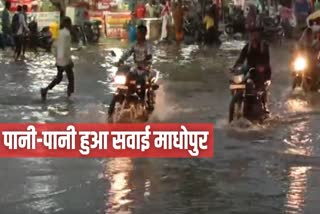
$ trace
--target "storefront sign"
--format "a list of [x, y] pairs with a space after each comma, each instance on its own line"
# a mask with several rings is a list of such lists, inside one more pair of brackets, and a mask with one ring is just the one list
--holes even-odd
[[110, 12], [106, 12], [105, 14], [106, 24], [107, 37], [114, 38], [122, 38], [126, 37], [127, 30], [125, 29], [124, 28], [125, 24], [129, 22], [131, 19], [131, 12], [120, 12], [114, 13]]
[[59, 24], [60, 22], [60, 13], [58, 12], [37, 12], [35, 13], [36, 19], [38, 23], [38, 27], [41, 28], [48, 26], [53, 23], [55, 22]]
[[35, 1], [31, 0], [12, 0], [10, 1], [11, 3], [11, 8], [10, 10], [15, 12], [17, 9], [18, 5], [27, 5], [29, 10], [31, 9], [32, 3]]

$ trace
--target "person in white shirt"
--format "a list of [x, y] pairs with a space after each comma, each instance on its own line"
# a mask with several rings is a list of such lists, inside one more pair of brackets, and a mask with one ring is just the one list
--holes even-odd
[[69, 98], [74, 91], [74, 78], [73, 65], [74, 67], [71, 57], [71, 32], [72, 22], [70, 18], [66, 16], [62, 22], [58, 37], [56, 41], [53, 46], [54, 54], [56, 58], [57, 74], [55, 78], [46, 88], [42, 88], [41, 91], [41, 96], [43, 101], [47, 100], [46, 99], [47, 92], [52, 89], [58, 84], [62, 81], [63, 76], [63, 72], [67, 72], [66, 73], [68, 80], [68, 85], [67, 94]]

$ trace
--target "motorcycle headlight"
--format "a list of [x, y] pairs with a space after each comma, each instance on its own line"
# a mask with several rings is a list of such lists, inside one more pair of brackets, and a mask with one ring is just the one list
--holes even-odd
[[114, 81], [115, 84], [120, 85], [124, 85], [126, 82], [126, 77], [121, 75], [122, 76], [118, 75], [120, 76], [115, 76]]
[[301, 71], [305, 70], [307, 66], [307, 62], [305, 58], [303, 57], [299, 57], [295, 59], [294, 64], [294, 70], [297, 71]]
[[237, 84], [238, 84], [242, 83], [244, 79], [244, 75], [242, 73], [241, 75], [237, 75], [233, 76], [233, 82]]
[[102, 29], [102, 25], [99, 25], [99, 28]]

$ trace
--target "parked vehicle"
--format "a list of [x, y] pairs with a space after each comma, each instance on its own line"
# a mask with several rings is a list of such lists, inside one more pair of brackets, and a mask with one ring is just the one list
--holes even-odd
[[101, 21], [88, 21], [84, 23], [84, 27], [83, 30], [87, 40], [90, 43], [96, 43], [98, 42], [101, 35], [101, 31], [102, 25]]

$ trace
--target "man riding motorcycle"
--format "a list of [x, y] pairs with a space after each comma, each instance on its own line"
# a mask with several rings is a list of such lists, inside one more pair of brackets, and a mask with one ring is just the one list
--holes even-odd
[[[319, 43], [318, 39], [315, 39], [314, 34], [312, 28], [306, 28], [303, 33], [296, 46], [295, 49], [293, 56], [294, 58], [302, 54], [305, 56], [308, 62], [308, 69], [305, 71], [307, 75], [312, 79], [310, 80], [316, 80], [319, 75], [318, 76], [318, 71], [319, 69], [317, 67], [318, 61], [317, 57], [320, 50], [319, 47]], [[317, 82], [312, 81], [311, 88], [309, 89], [313, 90], [318, 88], [316, 84], [313, 84]]]
[[[250, 75], [254, 83], [256, 88], [259, 89], [267, 90], [271, 83], [271, 73], [270, 58], [269, 47], [267, 43], [261, 40], [260, 34], [262, 29], [258, 27], [250, 28], [250, 36], [249, 41], [242, 50], [240, 55], [234, 66], [234, 68], [244, 64], [246, 62], [247, 67], [246, 72], [248, 72], [250, 68], [255, 68]], [[267, 93], [264, 93], [262, 100], [263, 106], [265, 113], [269, 113], [267, 106]]]
[[[149, 75], [150, 71], [152, 56], [152, 47], [146, 40], [147, 28], [143, 25], [139, 25], [137, 28], [137, 43], [133, 46], [123, 55], [118, 63], [119, 66], [122, 65], [133, 53], [135, 65], [130, 71], [132, 75], [140, 70], [146, 71]], [[115, 97], [114, 97], [110, 105], [108, 114], [109, 118], [110, 118], [114, 111], [115, 103]], [[151, 108], [153, 108], [154, 100], [150, 100], [152, 101], [149, 101], [151, 105]]]

